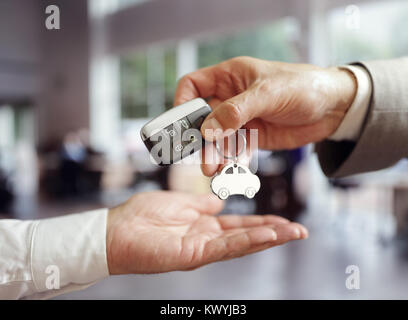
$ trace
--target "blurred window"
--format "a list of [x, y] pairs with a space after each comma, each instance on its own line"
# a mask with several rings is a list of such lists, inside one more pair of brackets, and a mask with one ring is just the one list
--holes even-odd
[[162, 110], [163, 106], [167, 109], [173, 105], [173, 97], [176, 86], [176, 50], [173, 48], [152, 48], [132, 53], [131, 53], [120, 58], [121, 113], [123, 118], [127, 119], [157, 116]]
[[91, 17], [102, 17], [109, 14], [112, 14], [120, 10], [147, 2], [152, 0], [88, 0], [89, 13]]
[[20, 104], [18, 105], [0, 105], [0, 126], [1, 130], [0, 141], [0, 170], [11, 171], [15, 168], [17, 164], [14, 158], [15, 152], [19, 145], [34, 147], [35, 141], [35, 123], [34, 112], [30, 104]]
[[386, 1], [343, 7], [334, 9], [329, 14], [329, 28], [331, 43], [331, 64], [341, 64], [356, 61], [375, 59], [383, 59], [401, 56], [408, 54], [408, 2], [404, 1]]
[[142, 3], [150, 1], [151, 0], [115, 0], [113, 1], [118, 1], [118, 9], [122, 9], [136, 5], [138, 5]]
[[249, 56], [263, 59], [284, 61], [291, 62], [298, 60], [298, 55], [294, 45], [299, 33], [299, 27], [297, 22], [294, 18], [288, 17], [276, 21], [270, 24], [249, 29], [231, 34], [227, 34], [219, 35], [201, 40], [198, 47], [198, 67], [203, 67], [221, 62], [221, 61], [238, 56]]
[[146, 117], [148, 113], [147, 108], [147, 58], [145, 52], [139, 52], [126, 56], [120, 60], [120, 72], [121, 112], [122, 118], [129, 118]]
[[[129, 53], [120, 58], [120, 76], [121, 110], [122, 119], [130, 119], [150, 117], [156, 116], [173, 105], [173, 98], [177, 83], [177, 51], [175, 46], [164, 47], [152, 46], [145, 49]], [[296, 20], [292, 18], [284, 18], [270, 24], [233, 33], [211, 36], [197, 40], [197, 67], [202, 67], [214, 64], [233, 57], [244, 55], [271, 60], [290, 61], [298, 60], [297, 52], [293, 44], [299, 32], [299, 28]]]
[[227, 174], [233, 174], [233, 168], [232, 167], [228, 169], [224, 172]]

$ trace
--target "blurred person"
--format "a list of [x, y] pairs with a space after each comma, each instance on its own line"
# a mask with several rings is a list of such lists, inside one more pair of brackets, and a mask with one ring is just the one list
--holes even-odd
[[[258, 129], [258, 146], [262, 149], [276, 150], [297, 148], [309, 143], [317, 143], [315, 148], [323, 171], [328, 177], [338, 177], [377, 170], [387, 167], [408, 156], [408, 56], [396, 59], [353, 63], [352, 65], [324, 68], [307, 64], [296, 64], [266, 61], [248, 57], [237, 57], [213, 66], [207, 67], [188, 74], [179, 81], [175, 96], [175, 106], [197, 97], [210, 98], [209, 104], [213, 109], [204, 122], [201, 129], [205, 139], [212, 141], [222, 137], [239, 128]], [[211, 177], [219, 168], [219, 162], [202, 163], [202, 172]], [[204, 154], [215, 145], [209, 143], [203, 150]]]
[[91, 147], [89, 140], [89, 134], [87, 129], [81, 129], [68, 133], [64, 138], [59, 153], [59, 173], [61, 192], [63, 196], [70, 196], [87, 195], [94, 191], [98, 191], [100, 188], [100, 183], [101, 177], [105, 164], [104, 154]]
[[62, 143], [60, 153], [60, 168], [59, 168], [61, 180], [62, 192], [64, 196], [70, 196], [78, 194], [80, 192], [81, 188], [80, 189], [81, 176], [84, 169], [84, 164], [87, 155], [86, 148], [78, 132], [72, 131], [65, 136]]
[[8, 177], [6, 175], [0, 167], [0, 214], [4, 213], [1, 211], [6, 210], [7, 210], [11, 204], [14, 198], [14, 195], [12, 191], [11, 184]]

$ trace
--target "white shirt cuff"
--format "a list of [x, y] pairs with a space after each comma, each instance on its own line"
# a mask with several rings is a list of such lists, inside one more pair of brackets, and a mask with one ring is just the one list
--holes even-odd
[[[91, 283], [106, 277], [109, 275], [107, 263], [106, 246], [106, 226], [108, 209], [101, 209], [80, 214], [74, 214], [56, 218], [41, 220], [38, 224], [33, 234], [31, 256], [31, 266], [32, 278], [37, 292], [41, 292], [48, 291], [47, 296], [51, 296], [55, 293], [67, 286], [72, 286], [72, 289]], [[57, 284], [59, 288], [55, 287]]]
[[340, 125], [332, 135], [328, 137], [329, 140], [340, 141], [344, 140], [357, 141], [362, 129], [365, 117], [369, 107], [372, 90], [372, 86], [370, 77], [367, 71], [363, 68], [359, 66], [339, 66], [350, 71], [351, 71], [357, 79], [358, 89], [354, 100]]

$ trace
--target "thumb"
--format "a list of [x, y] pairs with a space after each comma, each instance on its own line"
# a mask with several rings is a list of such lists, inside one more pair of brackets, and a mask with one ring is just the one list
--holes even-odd
[[259, 113], [259, 109], [251, 98], [252, 94], [251, 90], [247, 90], [221, 103], [210, 113], [201, 126], [201, 131], [206, 140], [213, 141], [229, 135], [236, 131], [252, 119]]

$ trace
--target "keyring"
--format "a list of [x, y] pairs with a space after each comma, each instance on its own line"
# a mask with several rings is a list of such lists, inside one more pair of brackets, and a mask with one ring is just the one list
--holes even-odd
[[237, 161], [238, 158], [246, 149], [247, 142], [246, 137], [242, 132], [237, 131], [238, 136], [237, 139], [237, 143], [240, 135], [241, 136], [243, 140], [243, 147], [241, 151], [237, 154], [233, 156], [226, 156], [223, 151], [222, 153], [219, 147], [218, 140], [216, 140], [216, 149], [218, 154], [227, 160], [234, 159], [234, 161]]

